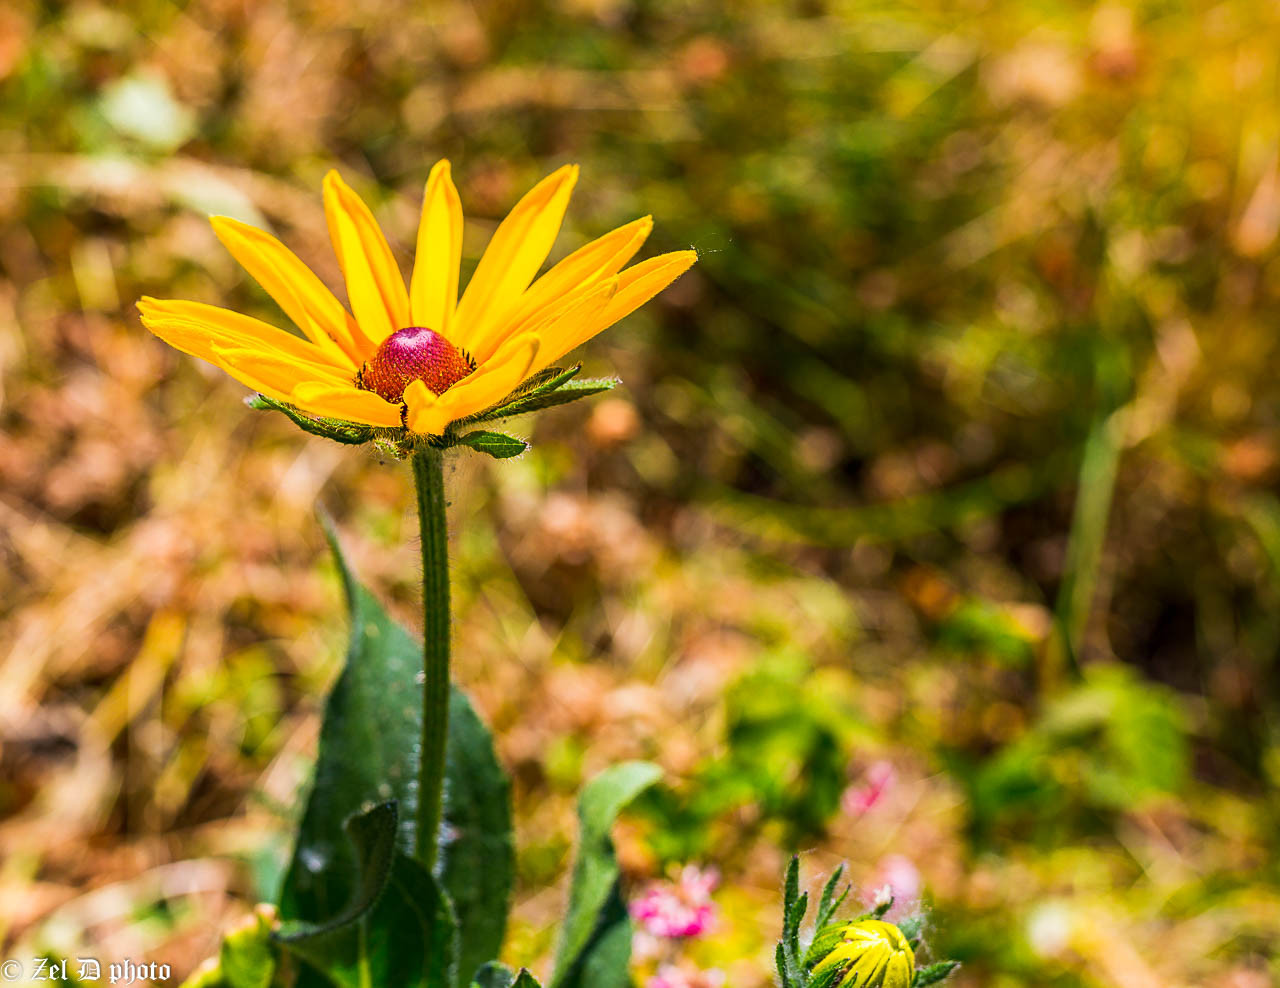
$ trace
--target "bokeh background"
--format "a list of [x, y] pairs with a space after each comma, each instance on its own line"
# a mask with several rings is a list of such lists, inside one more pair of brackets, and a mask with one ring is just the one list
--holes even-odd
[[216, 243], [204, 216], [224, 212], [273, 229], [337, 286], [318, 190], [332, 166], [369, 198], [408, 268], [422, 182], [437, 157], [451, 158], [467, 212], [466, 265], [521, 192], [560, 163], [580, 161], [584, 174], [556, 254], [646, 212], [658, 220], [647, 252], [696, 246], [702, 261], [675, 288], [583, 351], [588, 373], [621, 375], [615, 395], [522, 422], [534, 451], [501, 465], [468, 453], [451, 463], [459, 678], [493, 726], [516, 787], [521, 870], [506, 960], [546, 963], [574, 832], [573, 797], [585, 777], [623, 757], [657, 759], [667, 778], [619, 827], [620, 852], [634, 886], [691, 861], [720, 869], [718, 931], [688, 946], [684, 963], [740, 987], [766, 986], [786, 854], [801, 849], [809, 876], [846, 860], [862, 897], [886, 882], [930, 904], [933, 953], [965, 961], [960, 985], [1260, 988], [1276, 982], [1280, 933], [1280, 498], [1280, 127], [1277, 7], [1238, 0], [1198, 4], [622, 0], [38, 2], [8, 0], [0, 14], [0, 951], [170, 962], [180, 977], [215, 947], [219, 932], [272, 891], [345, 637], [339, 586], [312, 511], [329, 508], [364, 579], [414, 628], [416, 548], [407, 468], [301, 434], [280, 416], [245, 409], [241, 386], [147, 335], [131, 304], [141, 293], [229, 304], [279, 324], [284, 317]]

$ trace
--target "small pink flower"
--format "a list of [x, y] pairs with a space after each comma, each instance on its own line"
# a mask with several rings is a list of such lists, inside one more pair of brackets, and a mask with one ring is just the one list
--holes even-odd
[[877, 761], [867, 770], [864, 784], [857, 786], [849, 786], [842, 795], [842, 805], [845, 812], [854, 816], [860, 816], [866, 813], [879, 803], [893, 786], [896, 778], [896, 774], [892, 764], [886, 761]]
[[690, 864], [684, 868], [677, 882], [655, 882], [648, 887], [642, 896], [631, 904], [630, 911], [632, 916], [649, 935], [675, 939], [701, 936], [713, 929], [716, 918], [716, 908], [710, 897], [718, 882], [718, 874], [712, 869], [703, 870]]
[[646, 988], [722, 988], [725, 980], [725, 973], [718, 969], [699, 969], [684, 965], [665, 964], [661, 966], [656, 973], [646, 981]]

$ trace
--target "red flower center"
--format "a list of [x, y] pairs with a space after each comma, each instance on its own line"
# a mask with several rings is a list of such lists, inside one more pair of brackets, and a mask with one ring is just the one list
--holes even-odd
[[357, 386], [375, 393], [392, 403], [401, 403], [406, 387], [415, 380], [422, 380], [429, 390], [438, 395], [474, 371], [474, 365], [464, 352], [455, 347], [439, 333], [425, 327], [407, 327], [397, 330], [384, 340], [372, 358], [364, 364], [357, 378]]

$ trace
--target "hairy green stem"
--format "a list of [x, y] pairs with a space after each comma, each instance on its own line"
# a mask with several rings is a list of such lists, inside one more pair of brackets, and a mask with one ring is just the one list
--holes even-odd
[[446, 511], [443, 471], [443, 452], [425, 445], [417, 447], [412, 457], [420, 526], [423, 576], [424, 622], [423, 653], [423, 712], [421, 754], [418, 777], [417, 836], [416, 858], [430, 871], [435, 865], [445, 779], [450, 683], [450, 603]]

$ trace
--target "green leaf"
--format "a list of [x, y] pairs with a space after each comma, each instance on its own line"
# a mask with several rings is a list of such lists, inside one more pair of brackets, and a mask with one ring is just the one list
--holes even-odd
[[532, 974], [526, 969], [522, 968], [517, 975], [513, 988], [541, 988], [540, 984]]
[[456, 445], [464, 445], [499, 459], [511, 458], [528, 450], [529, 444], [523, 440], [498, 432], [480, 430], [471, 432], [456, 440]]
[[[345, 666], [326, 703], [315, 775], [280, 898], [281, 912], [294, 930], [325, 925], [354, 900], [359, 874], [356, 849], [343, 832], [341, 823], [372, 804], [395, 800], [399, 812], [393, 839], [394, 857], [385, 892], [365, 923], [369, 944], [391, 950], [393, 944], [379, 938], [380, 924], [409, 936], [415, 945], [430, 937], [445, 954], [416, 959], [410, 966], [424, 977], [440, 977], [447, 967], [449, 981], [428, 983], [446, 988], [466, 985], [476, 966], [496, 955], [502, 940], [513, 865], [508, 784], [497, 761], [487, 732], [462, 692], [452, 689], [447, 750], [447, 790], [441, 829], [439, 886], [409, 857], [415, 844], [417, 759], [421, 735], [421, 644], [389, 616], [349, 570], [330, 524], [324, 524], [345, 589], [352, 632]], [[465, 928], [454, 945], [452, 892], [459, 894], [458, 914]], [[351, 947], [340, 943], [312, 955], [327, 958]], [[420, 920], [440, 923], [439, 928], [415, 927]]]
[[373, 427], [334, 419], [312, 417], [288, 404], [261, 394], [256, 394], [246, 399], [246, 404], [251, 408], [259, 410], [275, 410], [285, 415], [300, 428], [309, 433], [341, 443], [355, 445], [361, 444], [373, 440], [377, 433]]
[[456, 921], [449, 901], [433, 877], [414, 859], [396, 852], [383, 893], [372, 910], [353, 923], [290, 935], [282, 944], [322, 973], [338, 988], [368, 988], [372, 985], [400, 988], [451, 988], [454, 982], [457, 952]]
[[930, 965], [918, 971], [912, 985], [921, 987], [937, 983], [948, 977], [953, 970], [959, 966], [959, 961], [945, 961]]
[[441, 880], [452, 901], [460, 929], [457, 988], [467, 988], [479, 968], [499, 953], [503, 940], [515, 866], [514, 842], [512, 833], [509, 782], [498, 761], [490, 735], [463, 694], [455, 689], [451, 696], [443, 825], [439, 845]]
[[351, 816], [346, 822], [344, 828], [354, 851], [356, 879], [350, 900], [340, 912], [317, 923], [303, 920], [285, 920], [275, 936], [280, 942], [293, 943], [341, 929], [357, 921], [371, 910], [389, 882], [395, 853], [397, 807], [393, 801], [375, 806], [364, 813]]
[[395, 800], [398, 811], [398, 850], [412, 853], [416, 812], [417, 749], [421, 738], [421, 695], [416, 679], [421, 666], [420, 647], [405, 630], [390, 619], [369, 592], [357, 583], [346, 564], [331, 526], [324, 525], [345, 588], [351, 632], [345, 665], [326, 702], [314, 779], [280, 897], [281, 915], [286, 919], [319, 922], [333, 916], [351, 900], [356, 866], [353, 847], [343, 834], [342, 823], [369, 805]]
[[630, 952], [630, 922], [618, 890], [619, 871], [610, 834], [612, 824], [623, 808], [660, 777], [660, 768], [647, 762], [630, 762], [611, 767], [588, 782], [579, 798], [580, 844], [570, 890], [568, 913], [562, 930], [552, 981], [553, 988], [622, 988], [628, 983], [627, 964]]

